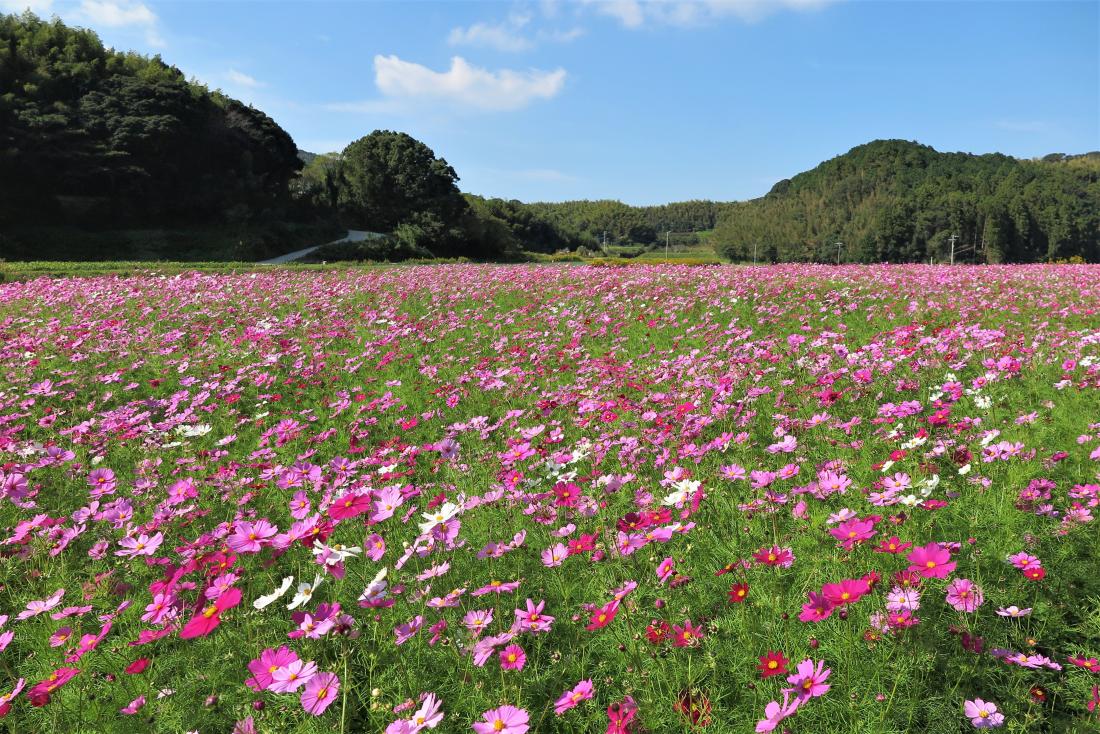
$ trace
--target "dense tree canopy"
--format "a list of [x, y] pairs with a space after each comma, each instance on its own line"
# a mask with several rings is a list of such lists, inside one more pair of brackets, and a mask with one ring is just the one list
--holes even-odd
[[264, 113], [186, 79], [180, 71], [159, 59], [107, 49], [92, 31], [67, 27], [58, 20], [45, 21], [29, 13], [0, 16], [0, 216], [15, 222], [47, 219], [83, 223], [108, 221], [114, 224], [163, 222], [185, 218], [189, 221], [235, 221], [263, 214], [287, 203], [287, 183], [301, 166], [292, 138]]
[[347, 145], [340, 156], [340, 181], [338, 201], [350, 223], [361, 228], [387, 232], [417, 216], [429, 216], [446, 225], [451, 224], [466, 211], [466, 203], [457, 187], [458, 175], [444, 159], [437, 157], [428, 146], [405, 133], [382, 130], [377, 130]]
[[760, 260], [805, 261], [834, 261], [837, 241], [845, 243], [840, 255], [844, 261], [880, 262], [944, 261], [949, 255], [949, 236], [956, 235], [957, 262], [1030, 262], [1081, 257], [1092, 262], [1100, 258], [1100, 153], [1072, 156], [1056, 154], [1037, 161], [1025, 161], [998, 154], [939, 153], [930, 147], [896, 139], [865, 144], [788, 180], [779, 181], [764, 198], [732, 205], [717, 223], [713, 239], [720, 252], [734, 260], [751, 260], [755, 249]]

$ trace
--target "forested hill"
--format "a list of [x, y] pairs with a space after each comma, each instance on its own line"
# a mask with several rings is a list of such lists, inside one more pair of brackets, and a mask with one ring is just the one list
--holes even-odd
[[1034, 262], [1079, 257], [1095, 262], [1100, 258], [1100, 152], [1076, 156], [1053, 154], [1039, 160], [1021, 160], [999, 154], [940, 153], [928, 146], [900, 140], [880, 140], [859, 146], [812, 169], [776, 184], [765, 197], [725, 207], [712, 239], [720, 253], [734, 260], [753, 260], [754, 250], [761, 261], [834, 261], [839, 240], [843, 261], [882, 262], [944, 261], [949, 255], [949, 236], [956, 235], [957, 260], [968, 262]]
[[106, 49], [93, 32], [27, 14], [0, 16], [0, 223], [67, 222], [82, 224], [143, 225], [173, 221], [202, 222], [237, 222], [269, 215], [288, 203], [288, 182], [302, 166], [290, 136], [264, 113], [185, 78], [181, 72], [160, 59]]

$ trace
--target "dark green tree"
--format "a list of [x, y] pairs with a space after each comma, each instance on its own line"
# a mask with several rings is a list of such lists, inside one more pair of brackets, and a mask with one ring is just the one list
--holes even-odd
[[341, 209], [349, 224], [358, 228], [389, 232], [418, 215], [428, 229], [440, 236], [449, 228], [457, 225], [468, 207], [457, 186], [458, 177], [453, 168], [442, 158], [438, 158], [428, 146], [405, 133], [389, 131], [376, 131], [349, 144], [341, 154], [341, 185], [338, 198]]

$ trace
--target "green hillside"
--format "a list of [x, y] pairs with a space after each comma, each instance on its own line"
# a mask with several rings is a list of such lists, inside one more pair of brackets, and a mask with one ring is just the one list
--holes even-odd
[[1039, 160], [1020, 160], [999, 154], [940, 153], [928, 146], [900, 140], [880, 140], [863, 145], [776, 185], [766, 196], [726, 208], [711, 239], [720, 253], [733, 260], [753, 260], [754, 247], [761, 261], [834, 261], [838, 242], [844, 243], [840, 256], [846, 261], [875, 262], [906, 262], [948, 259], [951, 235], [956, 235], [957, 260], [985, 262], [1031, 262], [1080, 257], [1093, 262], [1100, 258], [1100, 152], [1078, 156], [1052, 155]]

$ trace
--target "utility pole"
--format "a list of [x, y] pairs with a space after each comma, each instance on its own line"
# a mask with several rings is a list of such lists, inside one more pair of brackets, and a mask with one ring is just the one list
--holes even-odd
[[754, 249], [753, 266], [757, 265], [757, 253], [758, 243], [754, 242]]
[[840, 263], [841, 249], [842, 248], [844, 243], [838, 241], [838, 242], [834, 243], [836, 244], [838, 249], [837, 254], [837, 265], [841, 264]]
[[955, 243], [958, 238], [957, 234], [952, 234], [949, 239], [950, 245], [950, 264], [954, 265]]
[[667, 230], [666, 233], [666, 253], [665, 251], [666, 258], [668, 258], [669, 252], [669, 242], [671, 230]]

